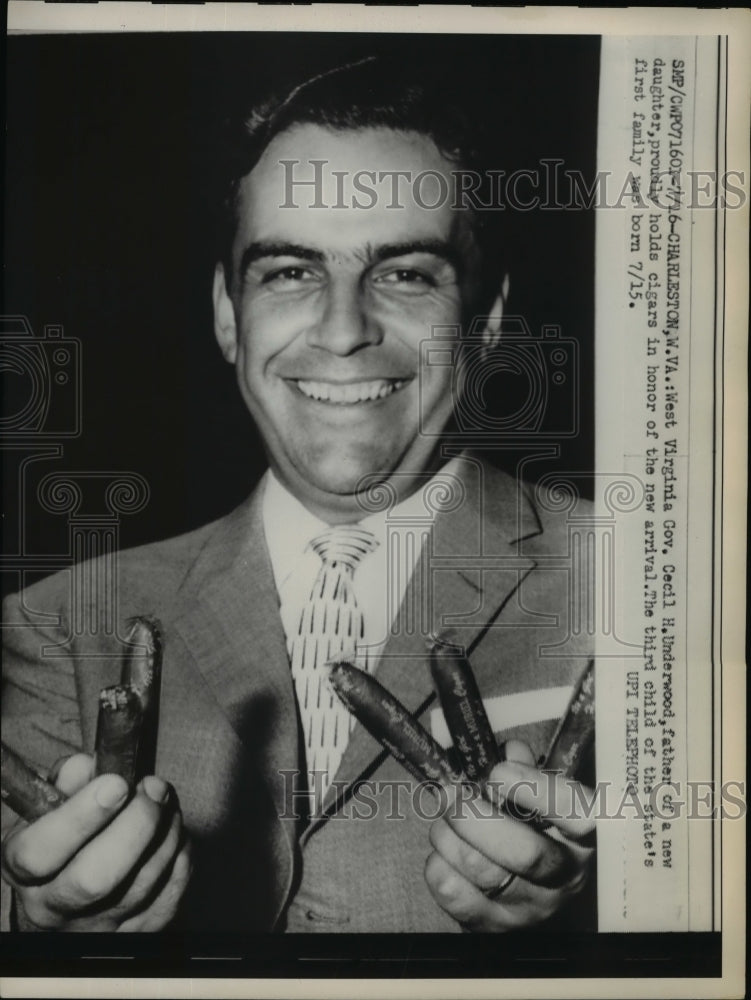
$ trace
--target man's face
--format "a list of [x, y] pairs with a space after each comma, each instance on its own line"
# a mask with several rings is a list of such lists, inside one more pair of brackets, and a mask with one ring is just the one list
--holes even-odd
[[[441, 171], [450, 183], [451, 166], [427, 136], [381, 129], [335, 132], [316, 125], [298, 125], [278, 135], [240, 187], [231, 283], [219, 265], [215, 282], [216, 331], [225, 357], [235, 365], [241, 393], [263, 436], [271, 464], [281, 481], [309, 508], [333, 520], [359, 514], [354, 494], [363, 476], [376, 473], [381, 481], [390, 479], [400, 494], [411, 491], [403, 473], [413, 477], [430, 467], [436, 436], [452, 414], [451, 367], [422, 364], [420, 346], [435, 326], [460, 325], [468, 278], [461, 270], [471, 255], [468, 221], [445, 197], [436, 209], [421, 207], [413, 198], [411, 184], [402, 180], [395, 208], [392, 174], [380, 183], [367, 180], [377, 195], [369, 208], [352, 208], [352, 177], [360, 171], [410, 171], [412, 178], [423, 171]], [[314, 177], [313, 160], [325, 160], [320, 187], [288, 183]], [[423, 205], [439, 201], [436, 178], [421, 187]], [[325, 205], [346, 204], [343, 208], [315, 208], [322, 200]], [[374, 198], [355, 194], [366, 205]]]

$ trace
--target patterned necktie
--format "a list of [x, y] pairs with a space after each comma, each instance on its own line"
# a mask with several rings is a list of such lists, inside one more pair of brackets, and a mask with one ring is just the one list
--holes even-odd
[[334, 657], [354, 656], [364, 637], [363, 616], [355, 598], [353, 583], [354, 572], [361, 558], [379, 545], [372, 533], [356, 525], [334, 526], [312, 540], [309, 547], [323, 560], [309, 599], [301, 612], [297, 633], [288, 638], [288, 648], [304, 734], [308, 770], [323, 772], [320, 796], [322, 800], [340, 762], [354, 719], [328, 686], [324, 665]]

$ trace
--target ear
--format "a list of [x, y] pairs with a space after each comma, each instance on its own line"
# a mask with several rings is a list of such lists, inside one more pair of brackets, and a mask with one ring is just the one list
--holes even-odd
[[213, 286], [214, 326], [216, 338], [225, 360], [234, 365], [237, 354], [237, 333], [234, 307], [227, 290], [225, 278], [224, 266], [219, 262], [215, 269]]
[[482, 332], [483, 346], [485, 351], [489, 351], [495, 348], [500, 340], [503, 317], [508, 296], [509, 288], [509, 276], [507, 273], [503, 278], [499, 292], [492, 305], [487, 323]]

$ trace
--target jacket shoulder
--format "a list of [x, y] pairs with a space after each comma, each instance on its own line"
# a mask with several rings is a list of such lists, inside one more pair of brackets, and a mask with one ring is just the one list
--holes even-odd
[[552, 484], [521, 483], [522, 488], [534, 506], [542, 527], [547, 530], [571, 522], [589, 522], [594, 516], [594, 503], [589, 499], [581, 495], [575, 481], [562, 478]]
[[594, 517], [594, 503], [582, 495], [578, 482], [578, 477], [567, 478], [565, 473], [553, 480], [537, 482], [524, 480], [486, 461], [482, 461], [488, 498], [502, 511], [513, 511], [518, 519], [521, 538], [541, 532], [566, 532], [568, 523], [585, 523]]
[[129, 604], [128, 598], [137, 594], [140, 600], [151, 601], [155, 607], [163, 604], [167, 596], [176, 593], [199, 554], [232, 515], [230, 514], [191, 531], [166, 539], [99, 556], [77, 563], [44, 578], [5, 599], [3, 621], [7, 624], [14, 624], [20, 607], [30, 611], [34, 609], [55, 613], [70, 603], [74, 576], [81, 580], [104, 582], [108, 580], [114, 581], [120, 595]]

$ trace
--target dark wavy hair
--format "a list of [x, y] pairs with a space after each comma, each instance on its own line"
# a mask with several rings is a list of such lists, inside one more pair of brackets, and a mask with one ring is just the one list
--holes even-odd
[[[322, 72], [255, 104], [250, 110], [225, 121], [217, 256], [224, 264], [228, 282], [231, 278], [231, 250], [237, 223], [237, 198], [240, 181], [252, 170], [272, 140], [283, 131], [297, 124], [317, 124], [333, 130], [356, 130], [371, 127], [384, 127], [428, 136], [444, 156], [459, 169], [475, 172], [480, 181], [473, 195], [483, 203], [489, 203], [491, 178], [487, 171], [489, 144], [482, 117], [477, 115], [471, 96], [461, 96], [454, 79], [432, 66], [402, 68], [386, 65], [380, 56], [369, 56]], [[468, 208], [473, 235], [479, 252], [479, 306], [493, 301], [505, 272], [498, 212]]]

